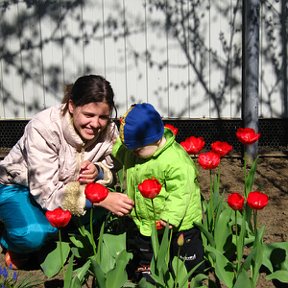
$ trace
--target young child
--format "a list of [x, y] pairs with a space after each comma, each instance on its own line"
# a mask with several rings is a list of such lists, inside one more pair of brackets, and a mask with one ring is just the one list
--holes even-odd
[[[112, 154], [123, 166], [124, 176], [128, 197], [134, 201], [135, 205], [131, 212], [131, 217], [139, 230], [131, 236], [129, 243], [134, 247], [127, 247], [134, 253], [134, 259], [138, 264], [138, 271], [147, 272], [153, 254], [150, 239], [153, 224], [158, 220], [164, 227], [168, 222], [172, 232], [172, 238], [170, 255], [171, 261], [178, 252], [177, 239], [182, 232], [185, 240], [181, 248], [180, 257], [184, 261], [188, 272], [203, 259], [203, 249], [200, 232], [194, 225], [195, 222], [201, 222], [202, 218], [201, 199], [196, 170], [194, 163], [185, 150], [175, 141], [175, 137], [171, 130], [164, 127], [161, 117], [151, 104], [143, 103], [132, 106], [120, 120], [120, 135], [113, 146]], [[150, 199], [143, 198], [137, 187], [144, 179], [155, 177], [162, 184], [162, 189], [154, 200], [155, 215]]]

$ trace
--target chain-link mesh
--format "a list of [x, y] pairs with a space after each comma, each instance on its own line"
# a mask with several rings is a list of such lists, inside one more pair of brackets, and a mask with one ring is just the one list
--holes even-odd
[[[172, 124], [179, 129], [176, 139], [179, 142], [183, 141], [185, 138], [193, 135], [198, 137], [202, 136], [206, 143], [206, 149], [209, 149], [211, 143], [218, 140], [221, 141], [225, 141], [229, 143], [233, 146], [235, 152], [240, 152], [242, 147], [236, 138], [235, 133], [237, 128], [241, 127], [241, 120], [186, 120], [164, 119], [164, 124], [168, 123]], [[259, 141], [259, 152], [272, 150], [288, 152], [288, 119], [259, 119], [259, 130], [261, 133], [261, 137]], [[0, 148], [11, 148], [21, 136], [28, 121], [26, 120], [0, 120]], [[117, 120], [116, 124], [120, 124]]]

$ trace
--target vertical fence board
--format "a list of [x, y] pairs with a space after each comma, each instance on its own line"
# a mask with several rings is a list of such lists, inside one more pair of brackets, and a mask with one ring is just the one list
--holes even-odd
[[84, 57], [84, 70], [86, 74], [95, 73], [101, 75], [105, 75], [105, 52], [103, 43], [104, 43], [103, 27], [102, 2], [90, 0], [83, 8], [83, 41], [84, 49], [83, 47]]
[[[5, 38], [1, 41], [5, 41], [5, 49], [2, 64], [2, 69], [3, 73], [2, 77], [3, 93], [3, 100], [5, 107], [5, 119], [14, 118], [26, 118], [25, 111], [25, 101], [23, 93], [23, 86], [21, 74], [22, 67], [20, 43], [19, 32], [21, 28], [19, 23], [18, 4], [8, 4], [2, 19], [2, 24], [5, 20], [5, 27], [2, 29], [10, 29], [9, 32], [5, 31]], [[10, 32], [11, 34], [7, 34]]]
[[121, 106], [121, 111], [122, 113], [130, 107], [134, 103], [144, 102], [143, 101], [147, 102], [148, 93], [147, 92], [147, 56], [145, 52], [147, 43], [145, 35], [146, 31], [145, 10], [145, 1], [129, 1], [125, 1], [125, 12], [126, 34], [125, 44], [126, 52], [125, 56], [127, 64], [126, 68], [127, 82], [127, 88], [126, 103], [124, 107]]
[[176, 2], [173, 4], [168, 1], [169, 9], [168, 13], [171, 18], [171, 26], [170, 32], [168, 35], [167, 47], [168, 51], [167, 57], [169, 81], [168, 85], [169, 93], [168, 97], [169, 97], [168, 117], [181, 117], [185, 118], [189, 117], [189, 90], [187, 89], [189, 80], [188, 59], [187, 55], [188, 51], [188, 43], [187, 39], [188, 27], [188, 21], [183, 21], [181, 25], [181, 18], [188, 18], [189, 8], [188, 3]]
[[164, 27], [165, 19], [165, 6], [158, 8], [152, 5], [148, 5], [148, 1], [144, 1], [146, 2], [146, 40], [147, 56], [146, 60], [147, 70], [147, 95], [144, 95], [147, 97], [147, 101], [156, 107], [161, 116], [168, 117], [168, 94], [170, 94], [170, 87], [167, 87], [169, 84], [167, 80], [167, 49], [170, 50], [167, 46], [167, 39]]
[[45, 107], [49, 107], [56, 104], [61, 102], [63, 97], [64, 83], [63, 51], [63, 45], [62, 31], [61, 27], [63, 14], [64, 13], [61, 8], [61, 1], [59, 0], [51, 3], [43, 7], [47, 12], [47, 16], [39, 19], [40, 34], [41, 40], [41, 49], [43, 72], [43, 91], [45, 99]]
[[67, 83], [71, 83], [77, 78], [84, 73], [83, 52], [83, 42], [82, 19], [82, 6], [73, 7], [69, 6], [69, 2], [62, 1], [61, 4], [61, 8], [65, 16], [61, 23], [61, 27], [63, 35], [63, 44], [64, 82]]
[[[261, 9], [261, 18], [260, 55], [261, 55], [260, 62], [260, 77], [259, 81], [260, 105], [259, 114], [263, 117], [282, 117], [284, 110], [284, 104], [281, 100], [281, 90], [283, 81], [288, 81], [283, 78], [283, 62], [281, 58], [283, 55], [281, 36], [281, 21], [280, 17], [281, 11], [281, 1], [274, 1], [272, 6], [270, 2], [264, 2]], [[287, 45], [285, 51], [287, 52]]]
[[127, 93], [126, 86], [126, 77], [125, 70], [126, 72], [125, 54], [124, 29], [124, 22], [123, 1], [119, 0], [108, 0], [104, 2], [104, 25], [105, 45], [105, 49], [106, 77], [111, 83], [113, 87], [118, 106], [120, 106], [119, 112], [121, 113], [121, 108], [125, 106], [125, 101]]
[[189, 93], [189, 118], [206, 118], [209, 111], [209, 85], [210, 77], [209, 73], [210, 69], [210, 54], [209, 50], [210, 46], [210, 37], [209, 28], [210, 12], [209, 1], [205, 0], [203, 1], [199, 1], [196, 6], [191, 0], [189, 8], [189, 13], [190, 15], [188, 21], [189, 28], [188, 41], [189, 45], [188, 49], [189, 57], [189, 87], [188, 85]]
[[47, 107], [51, 103], [46, 103], [45, 98], [45, 89], [43, 89], [43, 64], [40, 46], [41, 40], [40, 26], [37, 15], [34, 12], [33, 6], [28, 6], [23, 2], [19, 2], [18, 7], [18, 14], [20, 18], [25, 18], [25, 21], [19, 23], [21, 31], [20, 39], [21, 59], [21, 64], [22, 68], [21, 71], [23, 98], [25, 102], [25, 118], [31, 118], [35, 114], [35, 110], [41, 110]]

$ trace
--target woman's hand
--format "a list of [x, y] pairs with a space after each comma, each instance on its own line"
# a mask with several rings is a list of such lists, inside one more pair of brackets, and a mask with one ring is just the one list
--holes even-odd
[[110, 192], [106, 198], [102, 201], [99, 203], [93, 205], [104, 207], [102, 208], [104, 208], [110, 211], [114, 214], [118, 216], [123, 216], [130, 213], [134, 205], [134, 202], [125, 194], [124, 194], [117, 192]]
[[91, 162], [87, 160], [85, 160], [81, 165], [80, 170], [80, 174], [78, 180], [81, 184], [85, 184], [89, 183], [94, 182], [98, 174], [98, 170], [95, 165]]

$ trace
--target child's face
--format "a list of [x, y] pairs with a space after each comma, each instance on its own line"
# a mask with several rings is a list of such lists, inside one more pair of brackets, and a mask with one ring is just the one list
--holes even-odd
[[162, 139], [161, 139], [154, 143], [138, 148], [132, 151], [138, 156], [136, 157], [143, 158], [148, 158], [152, 156], [156, 151], [159, 147], [161, 147], [165, 144], [166, 140], [163, 136]]
[[146, 146], [138, 148], [132, 151], [139, 157], [142, 158], [148, 158], [152, 156], [158, 148], [157, 141], [156, 143], [150, 144]]

